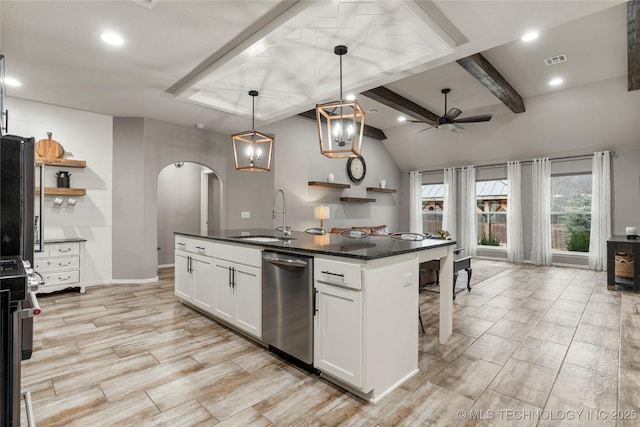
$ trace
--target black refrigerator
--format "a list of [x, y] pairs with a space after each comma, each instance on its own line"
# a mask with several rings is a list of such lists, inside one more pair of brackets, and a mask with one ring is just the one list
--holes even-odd
[[33, 320], [29, 309], [31, 305], [38, 306], [34, 295], [30, 294], [29, 285], [33, 283], [29, 279], [34, 256], [34, 194], [35, 186], [34, 139], [8, 135], [3, 135], [0, 140], [0, 314], [0, 331], [2, 335], [0, 342], [0, 426], [20, 426], [21, 375], [21, 360], [31, 357], [33, 330]]

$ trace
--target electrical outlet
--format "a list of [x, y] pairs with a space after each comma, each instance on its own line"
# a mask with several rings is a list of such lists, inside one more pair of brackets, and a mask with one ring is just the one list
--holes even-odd
[[403, 276], [403, 282], [404, 286], [408, 286], [412, 284], [413, 280], [413, 274], [411, 273], [405, 273]]
[[244, 219], [249, 219], [250, 217], [250, 212], [248, 211], [242, 211], [241, 214], [241, 218]]

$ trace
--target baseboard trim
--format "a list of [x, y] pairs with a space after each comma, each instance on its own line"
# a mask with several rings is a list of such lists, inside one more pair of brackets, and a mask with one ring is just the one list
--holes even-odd
[[151, 283], [159, 280], [158, 276], [156, 276], [152, 278], [142, 279], [112, 279], [110, 283], [113, 284], [142, 284]]

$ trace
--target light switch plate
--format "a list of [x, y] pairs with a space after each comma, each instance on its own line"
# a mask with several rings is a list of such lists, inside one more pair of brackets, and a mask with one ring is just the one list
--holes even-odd
[[250, 212], [248, 211], [242, 211], [241, 214], [241, 218], [244, 219], [249, 219], [250, 217]]
[[403, 277], [403, 282], [404, 286], [408, 286], [412, 284], [413, 280], [413, 274], [411, 273], [405, 273]]

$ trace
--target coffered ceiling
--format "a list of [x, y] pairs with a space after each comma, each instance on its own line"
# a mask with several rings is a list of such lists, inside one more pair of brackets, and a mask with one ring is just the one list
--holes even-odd
[[[6, 74], [21, 80], [23, 86], [7, 88], [9, 96], [115, 116], [145, 117], [190, 126], [201, 122], [206, 129], [229, 133], [247, 129], [251, 107], [248, 91], [254, 89], [261, 93], [256, 101], [257, 127], [313, 108], [318, 103], [338, 98], [338, 59], [332, 48], [339, 43], [349, 45], [349, 52], [343, 59], [345, 92], [359, 92], [383, 85], [439, 115], [445, 112], [440, 88], [452, 87], [449, 103], [468, 113], [480, 114], [484, 108], [501, 102], [454, 61], [481, 51], [526, 99], [553, 89], [546, 84], [550, 75], [561, 71], [565, 76], [565, 88], [625, 74], [624, 9], [623, 1], [373, 1], [283, 1], [267, 0], [245, 1], [53, 1], [42, 2], [0, 1], [0, 48], [6, 59]], [[411, 133], [420, 125], [398, 123], [398, 111], [361, 96], [368, 124], [384, 129], [404, 126]], [[121, 47], [103, 45], [98, 36], [105, 30], [117, 31], [126, 39]], [[541, 32], [540, 41], [525, 46], [519, 39], [525, 31], [534, 28]], [[565, 52], [570, 61], [547, 68], [542, 61], [545, 57]]]

